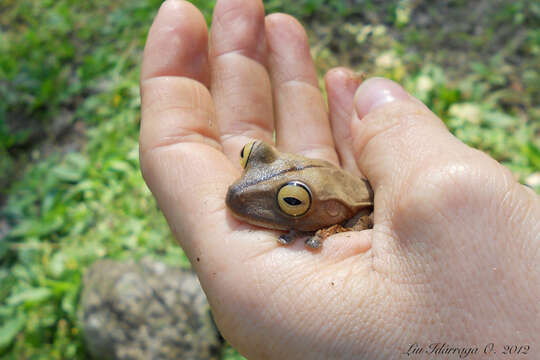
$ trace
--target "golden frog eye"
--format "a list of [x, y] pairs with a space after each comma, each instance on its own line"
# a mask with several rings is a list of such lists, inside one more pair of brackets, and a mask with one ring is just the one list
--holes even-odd
[[243, 168], [246, 168], [249, 157], [251, 153], [252, 148], [255, 142], [256, 141], [252, 141], [248, 143], [247, 143], [242, 149], [240, 153], [240, 163]]
[[311, 195], [308, 186], [298, 181], [291, 181], [282, 186], [279, 190], [277, 196], [278, 205], [285, 214], [292, 216], [300, 216], [305, 214], [309, 209], [311, 205]]

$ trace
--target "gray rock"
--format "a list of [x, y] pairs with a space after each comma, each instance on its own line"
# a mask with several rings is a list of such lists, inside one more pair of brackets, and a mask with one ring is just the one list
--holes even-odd
[[90, 352], [95, 359], [155, 359], [159, 360], [174, 359], [218, 359], [221, 343], [216, 329], [211, 318], [207, 301], [196, 276], [190, 272], [148, 259], [143, 259], [140, 263], [100, 260], [94, 263], [85, 276], [79, 314], [83, 327], [85, 341]]

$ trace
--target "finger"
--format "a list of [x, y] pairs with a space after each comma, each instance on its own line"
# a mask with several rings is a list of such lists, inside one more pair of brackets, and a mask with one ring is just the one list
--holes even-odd
[[274, 14], [266, 17], [267, 38], [269, 51], [269, 69], [272, 81], [275, 109], [276, 131], [276, 141], [279, 148], [285, 151], [300, 153], [306, 156], [324, 159], [338, 164], [338, 158], [335, 150], [324, 99], [318, 85], [317, 76], [311, 56], [306, 34], [302, 26], [293, 17], [282, 14]]
[[208, 36], [205, 23], [199, 11], [188, 2], [180, 0], [170, 0], [163, 3], [149, 32], [145, 47], [141, 72], [141, 81], [151, 78], [157, 78], [161, 76], [185, 76], [198, 81], [207, 86], [209, 85], [209, 71], [207, 49], [208, 44], [207, 40]]
[[377, 188], [385, 187], [394, 190], [392, 195], [399, 199], [399, 195], [407, 191], [399, 188], [434, 163], [441, 163], [456, 156], [456, 152], [465, 147], [454, 136], [450, 134], [443, 122], [422, 103], [410, 95], [400, 86], [392, 81], [380, 78], [373, 78], [362, 83], [355, 94], [354, 105], [355, 112], [352, 119], [351, 128], [354, 152], [359, 169], [367, 176], [377, 195]]
[[271, 143], [273, 142], [273, 114], [270, 81], [264, 64], [267, 54], [264, 27], [264, 9], [261, 0], [219, 0], [215, 7], [211, 33], [211, 64], [212, 70], [211, 89], [216, 107], [216, 115], [221, 131], [221, 139], [226, 155], [236, 163], [238, 159], [241, 147], [253, 137]]
[[[421, 102], [407, 93], [401, 86], [387, 79], [375, 78], [362, 83], [356, 93], [354, 101], [355, 111], [351, 125], [353, 147], [360, 170], [368, 177], [375, 194], [372, 251], [375, 258], [382, 256], [392, 261], [383, 260], [389, 268], [382, 272], [399, 271], [403, 258], [409, 267], [421, 263], [416, 257], [439, 256], [442, 247], [447, 254], [462, 254], [477, 229], [471, 225], [461, 228], [461, 224], [467, 224], [471, 215], [482, 217], [490, 206], [501, 209], [516, 182], [509, 170], [485, 154], [467, 146], [450, 133], [442, 121]], [[448, 237], [448, 231], [456, 231], [455, 236]], [[441, 244], [439, 239], [447, 239]]]
[[[213, 240], [220, 234], [230, 232], [230, 223], [225, 212], [224, 199], [228, 185], [239, 175], [237, 169], [229, 162], [221, 151], [211, 96], [204, 83], [208, 77], [207, 46], [207, 28], [204, 18], [194, 6], [186, 1], [168, 0], [162, 6], [150, 30], [145, 50], [141, 81], [142, 115], [140, 138], [140, 159], [143, 176], [167, 219], [172, 231], [194, 264], [203, 250], [208, 250], [206, 255], [211, 259], [216, 251], [223, 251], [222, 243], [212, 245]], [[223, 258], [216, 255], [214, 260], [217, 265]]]
[[325, 79], [329, 111], [329, 116], [333, 135], [341, 165], [344, 169], [352, 173], [359, 174], [359, 172], [352, 146], [352, 140], [350, 127], [353, 111], [353, 99], [356, 91], [362, 81], [363, 77], [346, 68], [336, 68], [331, 70], [326, 74]]
[[141, 73], [142, 121], [141, 126], [140, 143], [142, 152], [158, 147], [173, 144], [185, 140], [203, 142], [219, 148], [219, 132], [215, 119], [212, 101], [205, 86], [209, 81], [209, 70], [207, 50], [208, 38], [206, 24], [202, 15], [193, 5], [185, 1], [171, 0], [163, 3], [150, 30], [144, 52]]

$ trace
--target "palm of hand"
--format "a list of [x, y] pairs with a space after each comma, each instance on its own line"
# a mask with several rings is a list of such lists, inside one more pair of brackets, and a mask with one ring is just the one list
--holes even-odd
[[[538, 200], [514, 182], [507, 171], [491, 159], [459, 143], [427, 108], [394, 84], [381, 79], [368, 81], [352, 99], [360, 81], [344, 68], [326, 74], [329, 108], [327, 113], [302, 27], [287, 15], [272, 15], [265, 19], [262, 4], [256, 1], [219, 1], [215, 9], [209, 53], [206, 26], [200, 13], [188, 2], [171, 0], [163, 4], [148, 37], [141, 78], [142, 116], [140, 145], [142, 171], [171, 227], [191, 261], [208, 296], [218, 325], [227, 339], [242, 352], [251, 358], [395, 358], [411, 344], [438, 340], [468, 343], [495, 341], [513, 334], [515, 341], [527, 341], [540, 332], [539, 322], [519, 325], [531, 312], [499, 311], [508, 302], [499, 285], [511, 283], [514, 302], [529, 303], [540, 290], [521, 292], [524, 272], [538, 284], [540, 279], [538, 268], [531, 270], [540, 240], [525, 236], [513, 247], [506, 246], [523, 219], [530, 219], [531, 234], [540, 233], [534, 219], [540, 218]], [[240, 148], [253, 137], [272, 143], [274, 130], [279, 149], [335, 162], [352, 173], [367, 175], [375, 190], [375, 225], [372, 230], [339, 234], [327, 239], [321, 252], [308, 252], [300, 242], [286, 248], [275, 243], [278, 233], [249, 226], [232, 218], [223, 203], [227, 188], [241, 173], [237, 164]], [[521, 199], [533, 198], [529, 207], [519, 207]], [[374, 107], [382, 95], [387, 104]], [[529, 265], [515, 269], [518, 260]]]

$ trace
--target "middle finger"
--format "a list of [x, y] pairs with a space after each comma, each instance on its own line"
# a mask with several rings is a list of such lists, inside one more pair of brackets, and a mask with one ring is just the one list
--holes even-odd
[[211, 33], [210, 57], [211, 61], [211, 90], [215, 104], [217, 120], [221, 131], [221, 140], [225, 154], [236, 164], [241, 147], [253, 137], [269, 143], [273, 143], [273, 113], [270, 80], [264, 63], [267, 56], [264, 23], [264, 8], [261, 0], [219, 0], [215, 7]]

